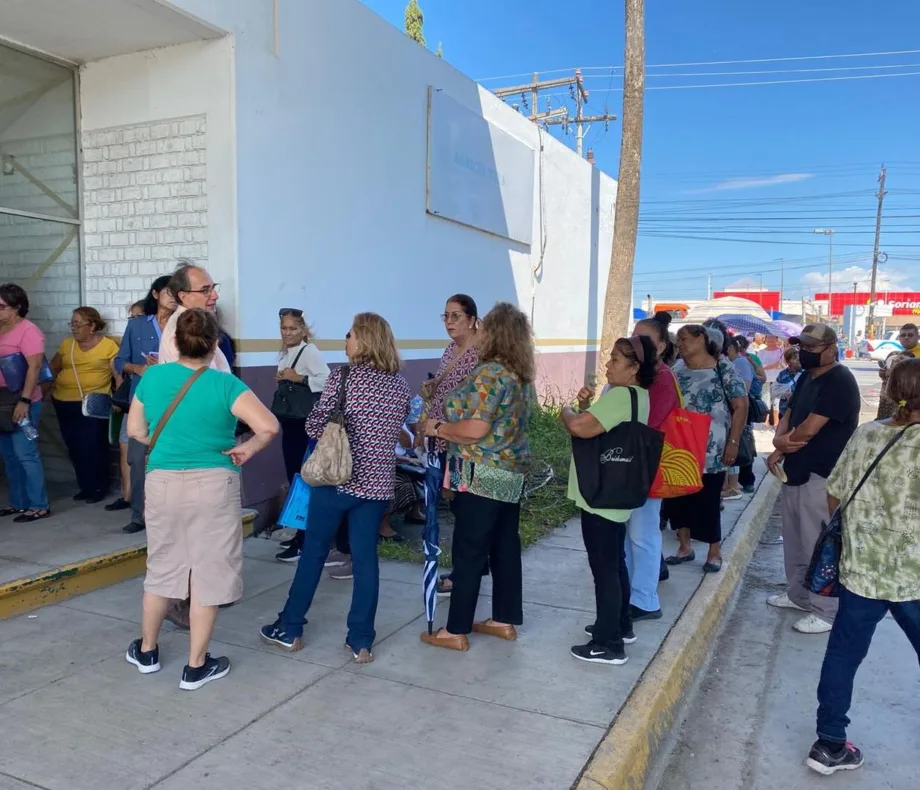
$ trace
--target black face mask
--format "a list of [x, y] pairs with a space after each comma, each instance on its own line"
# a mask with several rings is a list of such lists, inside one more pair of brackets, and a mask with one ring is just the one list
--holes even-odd
[[799, 355], [800, 364], [804, 370], [811, 370], [821, 366], [821, 353], [800, 348]]

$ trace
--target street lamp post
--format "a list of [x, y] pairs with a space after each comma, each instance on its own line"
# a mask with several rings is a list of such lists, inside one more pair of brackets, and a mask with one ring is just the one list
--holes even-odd
[[832, 320], [832, 299], [833, 295], [832, 278], [833, 252], [833, 234], [836, 232], [832, 229], [813, 229], [815, 234], [825, 235], [828, 239], [829, 245], [828, 278], [828, 309], [827, 311], [829, 324]]

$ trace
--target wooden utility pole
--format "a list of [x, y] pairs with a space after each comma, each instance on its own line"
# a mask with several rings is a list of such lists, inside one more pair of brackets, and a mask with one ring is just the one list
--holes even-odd
[[642, 150], [645, 67], [644, 28], [644, 0], [625, 0], [625, 54], [622, 129], [612, 249], [603, 314], [603, 328], [598, 360], [598, 371], [602, 371], [615, 341], [626, 332], [632, 307], [631, 300], [633, 272], [639, 214], [641, 154]]
[[886, 170], [883, 164], [878, 178], [879, 188], [877, 193], [878, 203], [872, 266], [871, 274], [867, 331], [871, 333], [869, 338], [874, 338], [874, 328], [876, 293], [877, 275], [880, 252], [880, 237], [882, 217], [883, 202], [885, 194]]

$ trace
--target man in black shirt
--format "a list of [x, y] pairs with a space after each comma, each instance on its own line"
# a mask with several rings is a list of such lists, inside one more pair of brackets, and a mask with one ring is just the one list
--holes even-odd
[[798, 337], [790, 338], [790, 343], [798, 346], [803, 373], [796, 386], [789, 405], [776, 431], [773, 451], [767, 463], [772, 472], [781, 461], [786, 478], [783, 494], [782, 525], [787, 592], [769, 597], [767, 602], [774, 606], [801, 610], [808, 614], [793, 625], [801, 633], [824, 633], [830, 631], [837, 608], [837, 599], [811, 594], [806, 585], [805, 575], [824, 520], [829, 516], [826, 488], [826, 480], [858, 424], [860, 405], [859, 388], [852, 373], [837, 361], [837, 335], [828, 325], [807, 325]]

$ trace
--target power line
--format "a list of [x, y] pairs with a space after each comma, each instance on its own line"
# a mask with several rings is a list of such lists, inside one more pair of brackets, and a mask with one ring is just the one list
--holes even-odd
[[[747, 70], [739, 71], [687, 72], [648, 74], [649, 78], [707, 77], [748, 76], [783, 74], [819, 73], [899, 69], [920, 67], [920, 63], [909, 63], [907, 64], [896, 64], [842, 67], [828, 67], [808, 69]], [[587, 74], [584, 79], [603, 79], [607, 75], [599, 74]]]
[[[803, 61], [841, 59], [863, 57], [881, 57], [914, 54], [920, 54], [920, 49], [840, 54], [832, 54], [734, 60], [690, 62], [679, 63], [647, 64], [646, 69], [726, 65], [739, 65], [757, 63], [797, 62]], [[531, 72], [481, 78], [477, 82], [494, 81], [529, 76]], [[622, 65], [594, 66], [581, 67], [582, 72], [595, 71], [622, 70]], [[541, 70], [540, 73], [547, 74], [559, 73], [571, 71], [577, 67], [569, 67], [560, 69]]]

